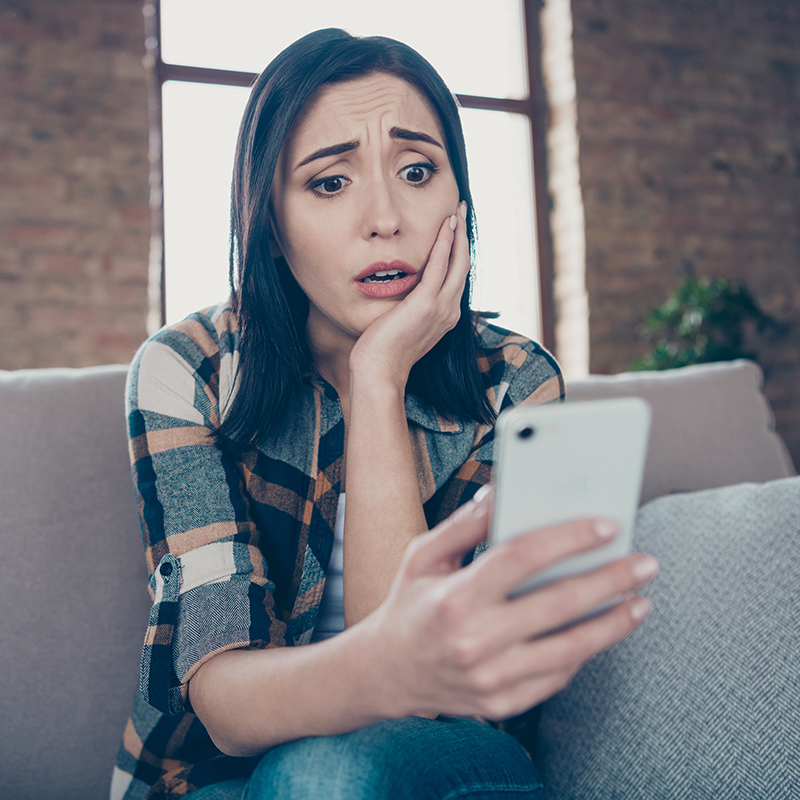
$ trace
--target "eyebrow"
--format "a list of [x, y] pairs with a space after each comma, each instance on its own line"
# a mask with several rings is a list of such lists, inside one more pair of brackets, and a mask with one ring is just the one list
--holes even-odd
[[[297, 169], [319, 159], [331, 156], [338, 155], [355, 150], [361, 144], [356, 140], [352, 140], [316, 150], [297, 165]], [[427, 134], [398, 127], [392, 127], [389, 132], [390, 138], [411, 141], [420, 141], [428, 143], [440, 148], [444, 149], [440, 143]]]
[[359, 146], [359, 142], [354, 140], [347, 142], [341, 143], [320, 149], [314, 152], [297, 165], [296, 169], [301, 167], [315, 160], [330, 156], [337, 155], [354, 150]]
[[390, 137], [392, 138], [413, 141], [422, 141], [444, 149], [442, 145], [436, 140], [427, 134], [420, 132], [397, 127], [393, 127], [390, 131]]

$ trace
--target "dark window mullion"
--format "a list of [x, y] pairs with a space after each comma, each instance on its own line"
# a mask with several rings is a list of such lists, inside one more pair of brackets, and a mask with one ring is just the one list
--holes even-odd
[[161, 62], [160, 71], [162, 82], [173, 80], [186, 82], [245, 87], [249, 87], [257, 77], [256, 73], [181, 65]]
[[555, 305], [553, 291], [554, 265], [550, 221], [550, 197], [547, 185], [547, 157], [546, 134], [548, 114], [548, 104], [542, 77], [540, 56], [541, 48], [540, 15], [542, 0], [523, 0], [523, 21], [528, 77], [529, 106], [528, 111], [531, 134], [531, 147], [532, 183], [536, 232], [535, 250], [537, 262], [540, 308], [540, 324], [542, 335], [542, 344], [554, 354], [556, 349], [555, 332]]
[[[162, 62], [159, 71], [162, 81], [173, 80], [187, 82], [244, 87], [249, 87], [257, 77], [257, 73], [217, 69], [173, 64]], [[513, 99], [457, 94], [456, 96], [461, 106], [465, 108], [518, 113], [530, 116], [530, 102], [526, 99]]]

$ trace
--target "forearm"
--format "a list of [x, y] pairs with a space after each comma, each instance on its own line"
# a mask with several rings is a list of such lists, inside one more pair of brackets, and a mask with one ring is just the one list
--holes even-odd
[[233, 650], [219, 654], [204, 664], [190, 680], [189, 697], [194, 711], [206, 727], [214, 743], [225, 753], [239, 757], [255, 755], [281, 743], [309, 736], [338, 735], [393, 716], [404, 716], [405, 709], [393, 707], [387, 691], [387, 671], [380, 660], [380, 653], [374, 646], [370, 625], [363, 625], [317, 644], [261, 650]]
[[364, 380], [362, 386], [355, 377], [351, 382], [346, 459], [346, 503], [344, 549], [344, 604], [346, 625], [352, 625], [375, 609], [386, 597], [409, 542], [427, 529], [410, 441], [404, 403], [404, 392], [399, 388]]
[[461, 315], [460, 302], [470, 265], [469, 246], [466, 228], [466, 203], [459, 203], [454, 214], [443, 220], [417, 285], [405, 298], [371, 323], [355, 342], [349, 355], [348, 441], [346, 451], [346, 480], [347, 502], [345, 518], [344, 564], [345, 620], [348, 626], [376, 608], [385, 598], [409, 543], [419, 534], [427, 529], [405, 413], [404, 394], [410, 371], [457, 323]]

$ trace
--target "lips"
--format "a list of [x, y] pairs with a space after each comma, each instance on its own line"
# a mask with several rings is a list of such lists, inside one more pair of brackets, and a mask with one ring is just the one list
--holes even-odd
[[375, 298], [390, 298], [406, 293], [415, 285], [419, 277], [418, 271], [405, 261], [397, 259], [390, 262], [375, 262], [363, 270], [354, 280], [355, 285], [359, 292], [368, 297]]

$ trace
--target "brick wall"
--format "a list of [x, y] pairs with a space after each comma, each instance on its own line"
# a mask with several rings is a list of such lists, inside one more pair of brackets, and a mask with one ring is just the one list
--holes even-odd
[[795, 0], [571, 0], [581, 183], [585, 218], [586, 276], [590, 313], [590, 371], [609, 373], [623, 370], [646, 349], [636, 334], [651, 307], [660, 304], [689, 268], [699, 275], [744, 280], [761, 305], [776, 317], [794, 324], [784, 340], [757, 347], [766, 375], [766, 392], [775, 410], [778, 427], [800, 466], [800, 251], [800, 4]]
[[[586, 279], [589, 301], [589, 369], [593, 372], [623, 371], [645, 348], [636, 334], [649, 308], [659, 303], [690, 266], [699, 274], [743, 279], [767, 311], [794, 323], [800, 314], [800, 4], [792, 0], [572, 0], [574, 67], [573, 96], [562, 95], [562, 121], [577, 111], [580, 180], [585, 219]], [[0, 7], [0, 338], [0, 369], [126, 362], [146, 335], [150, 214], [148, 206], [148, 118], [140, 0], [6, 0]], [[800, 327], [795, 323], [787, 339], [759, 348], [767, 378], [766, 389], [796, 462], [800, 465]], [[586, 319], [581, 290], [571, 278], [563, 282], [564, 304]], [[560, 137], [566, 156], [575, 146], [557, 130], [550, 145]], [[562, 196], [569, 198], [574, 181], [567, 175]], [[564, 216], [559, 223], [568, 232], [575, 223]], [[574, 233], [563, 257], [575, 253]], [[578, 342], [576, 364], [585, 348]]]
[[5, 0], [0, 7], [0, 338], [0, 368], [77, 366], [128, 361], [146, 335], [148, 251], [150, 235], [147, 90], [142, 58], [144, 51], [141, 0]]

